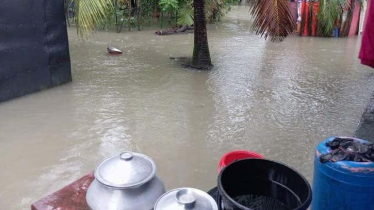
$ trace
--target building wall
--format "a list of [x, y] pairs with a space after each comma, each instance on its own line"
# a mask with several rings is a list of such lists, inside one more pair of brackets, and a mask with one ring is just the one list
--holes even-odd
[[72, 81], [66, 24], [63, 0], [1, 0], [0, 13], [0, 102]]

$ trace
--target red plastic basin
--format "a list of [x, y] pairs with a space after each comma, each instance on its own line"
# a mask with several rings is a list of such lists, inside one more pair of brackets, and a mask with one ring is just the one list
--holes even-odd
[[221, 159], [218, 166], [218, 174], [221, 170], [221, 169], [225, 167], [234, 161], [243, 159], [252, 158], [263, 159], [264, 157], [260, 154], [251, 151], [241, 150], [234, 150], [236, 151], [232, 151], [225, 154]]

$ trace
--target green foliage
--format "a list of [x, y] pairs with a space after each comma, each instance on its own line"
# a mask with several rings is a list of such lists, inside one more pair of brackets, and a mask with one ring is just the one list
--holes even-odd
[[153, 9], [153, 5], [156, 3], [152, 0], [144, 0], [140, 1], [142, 2], [142, 19], [145, 20], [150, 20], [152, 17]]
[[216, 21], [219, 21], [221, 17], [222, 17], [231, 9], [231, 5], [236, 4], [240, 1], [238, 0], [205, 0], [205, 12], [206, 18], [208, 21], [208, 22], [212, 23]]
[[[75, 22], [77, 27], [77, 31], [80, 36], [86, 38], [93, 32], [98, 29], [115, 30], [120, 31], [122, 28], [127, 26], [134, 27], [138, 24], [147, 21], [150, 26], [153, 20], [157, 17], [161, 17], [161, 11], [163, 14], [164, 21], [173, 22], [180, 26], [187, 24], [188, 25], [193, 25], [194, 21], [193, 0], [141, 0], [141, 18], [133, 18], [137, 16], [137, 8], [129, 8], [129, 0], [64, 0], [66, 3], [66, 11], [67, 13], [72, 10], [71, 14], [74, 14], [74, 17], [69, 17], [69, 20]], [[226, 13], [230, 10], [230, 5], [239, 1], [237, 0], [205, 0], [206, 6], [205, 10], [207, 19], [210, 23], [217, 21]]]
[[185, 4], [184, 6], [179, 9], [178, 14], [177, 24], [181, 26], [186, 24], [188, 25], [192, 25], [194, 22], [194, 18], [193, 9], [191, 5], [192, 4]]
[[136, 20], [133, 16], [132, 18], [131, 16], [130, 21], [130, 22], [126, 24], [128, 24], [132, 27], [136, 27]]
[[82, 37], [88, 37], [92, 32], [96, 30], [96, 26], [99, 24], [103, 24], [107, 18], [109, 14], [113, 12], [113, 4], [112, 0], [69, 0], [68, 4], [69, 6], [74, 2], [75, 4], [74, 8], [75, 16], [75, 22], [77, 26], [77, 33]]
[[173, 13], [177, 11], [178, 9], [178, 1], [176, 0], [160, 0], [159, 5], [163, 12], [168, 12]]
[[350, 6], [347, 2], [347, 0], [320, 0], [319, 8], [320, 8], [318, 15], [318, 29], [320, 34], [324, 36], [332, 36], [334, 28], [338, 25], [336, 23], [340, 21], [342, 15], [344, 10], [344, 8], [349, 8]]

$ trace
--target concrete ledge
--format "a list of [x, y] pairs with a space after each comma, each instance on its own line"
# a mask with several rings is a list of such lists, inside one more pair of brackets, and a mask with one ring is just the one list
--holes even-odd
[[370, 140], [368, 141], [374, 142], [374, 92], [362, 116], [359, 124], [357, 129], [355, 133], [355, 136], [361, 139]]

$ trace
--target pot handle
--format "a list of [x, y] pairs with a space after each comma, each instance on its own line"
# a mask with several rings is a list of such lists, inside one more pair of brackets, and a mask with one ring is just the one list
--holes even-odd
[[224, 210], [222, 206], [223, 206], [222, 201], [222, 197], [219, 192], [218, 194], [217, 192], [216, 202], [217, 200], [218, 210]]

